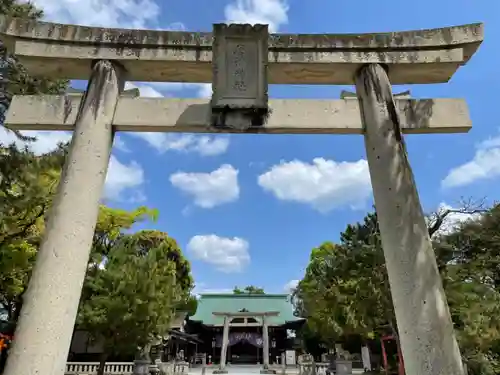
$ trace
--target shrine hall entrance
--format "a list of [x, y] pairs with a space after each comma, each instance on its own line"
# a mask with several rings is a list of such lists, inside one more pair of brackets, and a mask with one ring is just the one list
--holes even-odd
[[258, 364], [263, 362], [263, 342], [261, 329], [258, 327], [232, 327], [229, 332], [229, 336], [227, 354], [228, 362], [232, 364]]
[[228, 348], [229, 358], [229, 362], [232, 364], [257, 364], [262, 362], [262, 347], [257, 347], [247, 342], [243, 341], [233, 345]]

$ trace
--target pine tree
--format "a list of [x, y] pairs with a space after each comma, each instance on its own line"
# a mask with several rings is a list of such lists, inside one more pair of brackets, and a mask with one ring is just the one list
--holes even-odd
[[173, 252], [179, 252], [174, 241], [163, 241], [145, 250], [137, 236], [125, 236], [115, 243], [108, 254], [105, 267], [87, 275], [84, 287], [84, 297], [81, 301], [77, 322], [79, 328], [87, 331], [93, 339], [102, 342], [104, 349], [98, 374], [102, 375], [107, 358], [113, 354], [131, 354], [139, 348], [146, 348], [153, 338], [167, 334], [176, 307], [184, 291], [176, 281], [176, 263], [168, 256]]

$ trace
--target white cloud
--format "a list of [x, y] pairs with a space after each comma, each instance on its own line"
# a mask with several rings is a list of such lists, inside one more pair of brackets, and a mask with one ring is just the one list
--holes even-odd
[[285, 293], [290, 294], [295, 290], [299, 282], [299, 280], [295, 279], [294, 280], [290, 280], [289, 282], [285, 284], [284, 289]]
[[210, 98], [212, 95], [212, 84], [200, 84], [198, 89], [197, 96], [201, 98]]
[[181, 22], [175, 22], [170, 24], [165, 28], [164, 28], [165, 30], [174, 31], [186, 31], [186, 26]]
[[45, 18], [53, 22], [70, 23], [93, 26], [132, 28], [145, 28], [149, 27], [156, 22], [160, 14], [160, 8], [155, 0], [115, 0], [111, 1], [99, 0], [90, 0], [86, 1], [72, 0], [34, 0], [35, 5], [44, 10]]
[[228, 238], [224, 237], [220, 237], [214, 234], [207, 235], [197, 235], [191, 238], [187, 245], [187, 250], [195, 259], [200, 260], [215, 266], [219, 270], [225, 272], [240, 272], [250, 263], [249, 244], [246, 240], [238, 237]]
[[[143, 194], [139, 188], [144, 182], [144, 174], [142, 168], [134, 161], [127, 165], [121, 163], [113, 154], [110, 159], [103, 196], [105, 199], [118, 200], [124, 199], [123, 195], [126, 193], [130, 198], [136, 201], [144, 199]], [[26, 144], [36, 155], [40, 155], [53, 151], [59, 142], [66, 142], [71, 139], [72, 133], [66, 132], [32, 131], [27, 131], [21, 132], [27, 136], [36, 137], [37, 141], [25, 143], [16, 138], [14, 134], [3, 127], [0, 127], [0, 143], [7, 144], [15, 143], [17, 147], [24, 147]], [[120, 138], [115, 138], [114, 146], [119, 149], [126, 150], [126, 146]]]
[[8, 130], [2, 126], [0, 126], [0, 143], [5, 145], [14, 143], [19, 148], [26, 146], [37, 155], [41, 155], [54, 150], [58, 143], [65, 143], [71, 140], [72, 132], [39, 131], [22, 131], [21, 133], [26, 136], [35, 137], [38, 139], [34, 142], [23, 142], [16, 137], [13, 132]]
[[138, 88], [141, 97], [163, 97], [164, 95], [152, 87], [146, 84], [138, 83], [126, 82], [124, 89], [127, 90]]
[[198, 297], [202, 294], [232, 294], [234, 289], [230, 288], [218, 288], [208, 287], [206, 283], [202, 282], [198, 283], [195, 283], [195, 286], [192, 293]]
[[168, 151], [174, 151], [192, 153], [197, 153], [203, 156], [213, 156], [222, 154], [226, 152], [229, 146], [229, 136], [223, 136], [202, 135], [186, 134], [163, 133], [130, 133], [133, 137], [141, 138], [157, 151], [161, 153]]
[[289, 8], [286, 0], [236, 0], [235, 2], [226, 6], [225, 11], [226, 22], [231, 23], [267, 24], [269, 24], [270, 32], [277, 32], [280, 26], [288, 22], [288, 15], [287, 15]]
[[[168, 151], [176, 151], [193, 153], [197, 153], [203, 156], [213, 156], [222, 154], [226, 152], [229, 146], [230, 141], [228, 136], [199, 135], [189, 134], [154, 133], [128, 133], [131, 135], [144, 140], [152, 147], [161, 153]], [[201, 97], [209, 97], [211, 94], [211, 84], [197, 84], [168, 82], [160, 83], [153, 83], [149, 85], [138, 83], [127, 82], [125, 86], [126, 90], [135, 88], [139, 88], [140, 96], [145, 97], [164, 97], [163, 93], [174, 92], [188, 88], [194, 88], [200, 91], [196, 94]]]
[[297, 160], [289, 162], [283, 162], [270, 168], [269, 170], [258, 177], [258, 183], [263, 189], [272, 193], [280, 200], [291, 201], [308, 204], [318, 211], [325, 213], [342, 206], [349, 206], [354, 209], [362, 208], [372, 193], [367, 161], [362, 159], [356, 162], [338, 162], [321, 158], [314, 158], [312, 164]]
[[122, 152], [128, 153], [131, 152], [131, 151], [121, 135], [115, 134], [113, 143], [113, 147]]
[[[230, 140], [228, 136], [201, 135], [189, 134], [157, 133], [130, 133], [128, 134], [146, 141], [152, 147], [161, 153], [168, 151], [174, 151], [192, 153], [197, 153], [203, 156], [214, 156], [222, 154], [226, 152], [229, 146]], [[126, 90], [134, 88], [139, 88], [140, 96], [145, 97], [164, 97], [164, 93], [168, 96], [169, 93], [191, 88], [195, 88], [199, 97], [211, 97], [211, 84], [197, 84], [169, 82], [147, 84], [127, 82], [125, 86]]]
[[[185, 31], [187, 27], [181, 22], [175, 22], [158, 28], [158, 19], [161, 11], [158, 1], [152, 0], [90, 0], [86, 1], [68, 0], [34, 0], [34, 4], [44, 10], [45, 19], [52, 22], [69, 23], [90, 26], [149, 29], [156, 29]], [[142, 97], [158, 97], [165, 96], [158, 90], [164, 90], [167, 95], [171, 91], [193, 88], [202, 95], [206, 91], [205, 84], [181, 83], [127, 83], [126, 88], [139, 87]]]
[[[229, 136], [215, 136], [187, 134], [157, 133], [128, 133], [132, 136], [143, 139], [152, 147], [161, 153], [168, 151], [179, 151], [184, 152], [197, 153], [203, 156], [213, 156], [225, 153], [229, 145]], [[211, 96], [211, 85], [207, 84], [194, 84], [169, 82], [159, 83], [153, 83], [150, 85], [139, 83], [126, 82], [125, 89], [139, 88], [140, 96], [145, 97], [164, 97], [164, 93], [173, 92], [192, 87], [199, 89], [199, 96]]]
[[[159, 27], [159, 18], [161, 14], [161, 9], [157, 0], [116, 0], [112, 1], [100, 0], [79, 1], [75, 0], [33, 0], [34, 4], [44, 10], [45, 19], [52, 22], [69, 23], [91, 26], [129, 28], [174, 30], [185, 31], [187, 27], [181, 22], [175, 22]], [[272, 32], [278, 31], [279, 26], [288, 22], [288, 17], [287, 13], [289, 8], [285, 0], [238, 0], [225, 6], [226, 22], [243, 23], [260, 23], [269, 24]], [[158, 91], [163, 91], [168, 97], [170, 92], [187, 89], [194, 89], [197, 97], [211, 97], [211, 84], [183, 83], [168, 83], [159, 83], [137, 84], [141, 91], [141, 96], [150, 97], [164, 96]]]
[[226, 164], [215, 170], [209, 173], [194, 173], [178, 172], [171, 175], [170, 180], [173, 186], [181, 190], [194, 198], [194, 204], [200, 207], [209, 209], [219, 205], [236, 201], [239, 197], [240, 191], [238, 181], [238, 175], [239, 171], [230, 165]]
[[206, 98], [211, 96], [211, 83], [197, 83], [175, 82], [152, 82], [151, 85], [157, 90], [163, 93], [168, 97], [173, 96], [172, 94], [178, 92], [182, 90], [193, 90], [196, 97], [201, 97]]
[[451, 188], [468, 185], [480, 180], [492, 179], [500, 176], [500, 136], [498, 136], [484, 141], [478, 145], [475, 155], [470, 161], [451, 169], [441, 183], [441, 188]]
[[104, 193], [104, 198], [112, 200], [121, 200], [125, 199], [125, 193], [129, 198], [127, 199], [134, 201], [140, 201], [144, 200], [144, 195], [140, 189], [144, 183], [144, 172], [141, 166], [137, 162], [132, 161], [128, 164], [123, 164], [112, 154], [110, 161], [106, 178]]
[[460, 208], [454, 207], [444, 202], [441, 202], [438, 207], [437, 212], [432, 214], [426, 218], [427, 223], [431, 225], [436, 221], [437, 215], [441, 215], [448, 210], [458, 211], [447, 214], [444, 220], [439, 229], [433, 236], [437, 236], [449, 234], [457, 230], [461, 224], [467, 221], [477, 219], [483, 214], [479, 212], [477, 213], [459, 212], [464, 210]]

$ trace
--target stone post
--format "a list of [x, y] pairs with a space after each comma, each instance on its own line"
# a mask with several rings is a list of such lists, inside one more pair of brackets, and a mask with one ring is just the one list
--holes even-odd
[[98, 61], [93, 64], [90, 80], [79, 110], [68, 155], [66, 159], [57, 193], [55, 197], [28, 289], [25, 295], [23, 306], [15, 334], [15, 339], [6, 364], [5, 375], [31, 375], [40, 374], [63, 375], [71, 341], [83, 283], [88, 264], [91, 246], [113, 141], [113, 133], [111, 125], [118, 99], [124, 85], [124, 73], [121, 68], [109, 61]]
[[262, 328], [263, 332], [262, 334], [263, 338], [263, 369], [260, 373], [269, 373], [269, 338], [268, 325], [267, 318], [264, 314], [264, 316], [262, 316], [263, 322]]
[[220, 363], [219, 369], [212, 372], [215, 374], [223, 374], [227, 373], [227, 370], [225, 369], [227, 352], [229, 337], [229, 327], [230, 317], [228, 316], [224, 316], [224, 320], [223, 337], [221, 350]]
[[464, 375], [461, 358], [436, 261], [407, 154], [403, 138], [399, 126], [399, 121], [387, 72], [380, 64], [364, 65], [356, 75], [356, 87], [365, 133], [365, 144], [379, 225], [396, 317], [406, 371], [406, 375]]
[[361, 353], [364, 371], [371, 371], [371, 359], [370, 350], [368, 346], [367, 345], [363, 345], [361, 349]]
[[204, 375], [206, 374], [206, 364], [207, 366], [206, 359], [206, 354], [204, 354], [202, 358], [202, 367], [201, 374]]

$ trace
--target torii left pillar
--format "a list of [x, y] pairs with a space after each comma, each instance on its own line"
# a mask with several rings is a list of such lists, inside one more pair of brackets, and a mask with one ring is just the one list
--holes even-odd
[[100, 60], [93, 63], [92, 70], [87, 89], [78, 114], [68, 155], [66, 159], [57, 193], [53, 203], [48, 222], [28, 288], [23, 301], [23, 306], [15, 334], [15, 338], [7, 362], [4, 375], [64, 375], [82, 288], [88, 264], [92, 241], [98, 215], [100, 201], [107, 172], [113, 141], [112, 121], [119, 96], [124, 86], [124, 70], [112, 61]]
[[229, 326], [231, 318], [227, 315], [225, 315], [224, 318], [223, 334], [222, 339], [221, 352], [219, 369], [213, 371], [214, 374], [226, 374], [227, 372], [226, 367], [227, 357], [227, 353], [229, 342]]
[[276, 372], [272, 370], [269, 370], [269, 329], [268, 324], [267, 317], [265, 314], [262, 318], [263, 323], [262, 327], [263, 349], [263, 369], [261, 370], [261, 374], [267, 374], [271, 373], [273, 374]]

